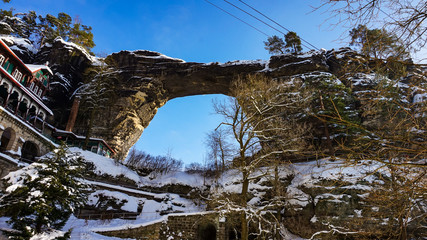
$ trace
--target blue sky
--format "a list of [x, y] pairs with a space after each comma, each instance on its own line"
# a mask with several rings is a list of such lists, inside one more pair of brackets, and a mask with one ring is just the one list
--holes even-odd
[[[56, 14], [64, 11], [74, 18], [78, 16], [82, 23], [93, 27], [94, 39], [96, 46], [93, 50], [95, 53], [108, 54], [122, 50], [130, 50], [145, 49], [160, 52], [169, 56], [182, 59], [188, 62], [224, 62], [234, 60], [268, 59], [269, 55], [263, 44], [267, 37], [202, 0], [133, 0], [129, 1], [117, 0], [13, 0], [8, 4], [1, 3], [1, 8], [6, 9], [12, 7], [19, 11], [35, 10], [39, 14]], [[182, 160], [186, 163], [202, 161], [205, 150], [203, 142], [207, 132], [213, 130], [220, 122], [220, 118], [212, 114], [211, 100], [215, 97], [222, 97], [217, 95], [198, 96], [174, 99], [161, 108], [136, 145], [136, 149], [141, 149], [153, 154], [164, 154], [170, 149], [174, 157]], [[251, 5], [291, 30], [295, 31], [303, 38], [319, 48], [331, 49], [346, 45], [337, 40], [348, 31], [338, 28], [330, 30], [328, 23], [322, 24], [329, 16], [319, 11], [313, 13], [311, 6], [319, 6], [320, 0], [305, 1], [299, 0], [245, 0]], [[279, 33], [256, 21], [221, 0], [209, 0], [214, 3], [250, 23], [269, 35], [279, 35]], [[229, 0], [242, 7], [237, 0]]]

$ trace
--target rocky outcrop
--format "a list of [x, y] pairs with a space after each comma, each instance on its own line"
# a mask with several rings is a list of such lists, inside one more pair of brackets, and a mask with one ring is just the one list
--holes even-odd
[[96, 62], [95, 58], [87, 53], [84, 49], [74, 44], [65, 42], [61, 38], [57, 38], [52, 44], [45, 44], [37, 54], [34, 61], [38, 64], [43, 64], [48, 63], [54, 74], [53, 78], [51, 81], [49, 94], [47, 96], [44, 100], [52, 110], [54, 113], [54, 125], [60, 128], [65, 129], [66, 122], [68, 118], [69, 112], [72, 103], [74, 91], [82, 84], [85, 71]]
[[[267, 61], [233, 61], [222, 64], [218, 63], [204, 63], [186, 62], [180, 59], [172, 58], [156, 52], [140, 50], [136, 51], [123, 51], [109, 55], [105, 60], [112, 67], [116, 69], [114, 74], [118, 77], [110, 83], [115, 95], [114, 102], [102, 107], [95, 119], [92, 136], [105, 139], [117, 152], [120, 159], [127, 155], [128, 150], [137, 141], [156, 113], [158, 108], [162, 107], [167, 101], [175, 98], [203, 94], [230, 94], [230, 83], [239, 76], [255, 73], [264, 74], [283, 81], [307, 81], [315, 87], [323, 85], [318, 79], [338, 79], [337, 84], [344, 84], [346, 88], [340, 87], [336, 89], [347, 89], [341, 94], [356, 96], [358, 92], [374, 87], [376, 83], [371, 81], [369, 67], [370, 61], [366, 58], [348, 48], [326, 51], [313, 51], [299, 55], [291, 54], [273, 56]], [[91, 67], [99, 65], [99, 59], [92, 56], [80, 47], [74, 44], [65, 42], [58, 38], [51, 44], [47, 44], [33, 57], [29, 52], [25, 58], [35, 59], [35, 63], [44, 63], [48, 62], [55, 75], [50, 86], [51, 90], [47, 99], [48, 104], [55, 113], [55, 119], [51, 119], [51, 123], [60, 128], [65, 128], [75, 91], [83, 84], [85, 72]], [[81, 135], [86, 135], [87, 121], [88, 117], [80, 110], [78, 120], [73, 131]], [[351, 75], [347, 75], [348, 69], [356, 69], [358, 73]], [[355, 102], [352, 106], [360, 104]], [[404, 80], [409, 84], [410, 80]]]
[[0, 37], [3, 42], [10, 48], [14, 51], [14, 52], [23, 62], [28, 63], [32, 63], [37, 52], [37, 50], [28, 39], [19, 38], [7, 35], [1, 35]]

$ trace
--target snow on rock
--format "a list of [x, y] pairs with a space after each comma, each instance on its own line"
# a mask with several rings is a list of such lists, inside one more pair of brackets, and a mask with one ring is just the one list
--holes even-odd
[[95, 170], [96, 174], [103, 175], [108, 175], [114, 177], [125, 176], [125, 177], [134, 181], [137, 183], [140, 182], [140, 176], [134, 171], [121, 164], [116, 162], [112, 159], [93, 153], [89, 151], [85, 151], [81, 149], [76, 147], [71, 147], [69, 151], [80, 154], [87, 162], [93, 163]]
[[358, 73], [353, 76], [348, 78], [348, 80], [350, 80], [352, 82], [353, 86], [362, 86], [360, 87], [373, 86], [378, 81], [375, 73], [365, 74], [367, 73]]
[[36, 54], [37, 52], [37, 50], [33, 45], [28, 39], [16, 37], [9, 35], [3, 35], [0, 37], [3, 42], [7, 43], [13, 51], [17, 51], [21, 52], [26, 51], [33, 53], [31, 54]]
[[55, 230], [51, 230], [50, 232], [46, 232], [38, 234], [35, 235], [30, 238], [30, 240], [51, 240], [59, 238], [57, 237], [65, 236], [63, 235], [67, 232], [63, 231]]
[[205, 180], [201, 175], [197, 174], [191, 174], [186, 172], [178, 171], [173, 171], [163, 175], [159, 174], [157, 174], [154, 178], [153, 174], [146, 177], [142, 177], [141, 180], [140, 184], [143, 186], [150, 185], [148, 186], [161, 187], [167, 185], [177, 184], [189, 186], [196, 188], [202, 187], [206, 181], [210, 184], [210, 180]]
[[173, 58], [165, 55], [158, 52], [147, 50], [137, 50], [133, 51], [126, 51], [124, 52], [128, 52], [133, 55], [137, 57], [149, 59], [165, 60], [169, 60], [169, 61], [185, 63], [185, 61], [181, 59], [177, 58]]
[[[264, 66], [268, 64], [268, 61], [262, 60], [234, 60], [236, 61], [230, 61], [219, 65], [223, 67], [227, 66], [240, 65], [253, 65], [257, 64], [264, 65]], [[208, 65], [210, 64], [205, 64]]]
[[[288, 204], [298, 207], [304, 207], [314, 200], [315, 204], [321, 199], [326, 199], [333, 202], [342, 202], [343, 195], [330, 195], [326, 194], [320, 195], [313, 200], [303, 189], [319, 187], [327, 189], [329, 187], [323, 185], [324, 182], [333, 181], [340, 181], [343, 185], [339, 187], [346, 189], [363, 190], [365, 191], [371, 188], [358, 182], [361, 180], [368, 182], [376, 181], [374, 176], [368, 173], [373, 172], [380, 167], [379, 163], [368, 161], [362, 161], [356, 165], [349, 164], [347, 161], [338, 159], [333, 160], [327, 158], [316, 161], [302, 162], [280, 167], [279, 172], [280, 179], [290, 179], [286, 194], [288, 199]], [[265, 183], [269, 183], [274, 175], [271, 170], [261, 169], [252, 174], [252, 176], [260, 176], [259, 180], [252, 181], [249, 185], [249, 190], [253, 197], [248, 203], [252, 205], [256, 205], [262, 200], [264, 195], [272, 187]], [[231, 193], [240, 193], [242, 186], [242, 179], [241, 173], [236, 170], [228, 170], [218, 181], [218, 185], [211, 188], [211, 193], [216, 194], [220, 194], [224, 192]], [[337, 186], [330, 186], [329, 188], [333, 188]]]
[[[75, 49], [77, 49], [81, 51], [86, 57], [88, 59], [94, 64], [92, 65], [101, 65], [101, 63], [100, 59], [96, 57], [89, 54], [86, 49], [74, 43], [68, 42], [64, 40], [60, 37], [58, 37], [53, 41], [55, 42], [59, 42], [66, 48], [71, 51], [72, 51]], [[48, 47], [45, 45], [44, 45], [44, 46]]]
[[88, 205], [96, 205], [98, 202], [101, 195], [117, 199], [118, 204], [119, 203], [123, 203], [123, 206], [121, 206], [121, 209], [125, 211], [133, 212], [137, 212], [138, 207], [142, 200], [139, 198], [131, 196], [128, 195], [120, 192], [115, 191], [103, 190], [97, 190], [89, 195], [88, 200]]
[[420, 103], [426, 101], [427, 101], [427, 93], [418, 93], [420, 94], [415, 94], [413, 98], [413, 103]]

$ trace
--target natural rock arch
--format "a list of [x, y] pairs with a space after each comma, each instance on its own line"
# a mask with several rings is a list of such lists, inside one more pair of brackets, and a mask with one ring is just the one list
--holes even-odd
[[[120, 159], [126, 157], [128, 151], [137, 141], [156, 113], [158, 108], [162, 106], [169, 100], [175, 98], [203, 94], [222, 94], [229, 95], [230, 84], [237, 76], [258, 73], [267, 75], [277, 79], [285, 79], [290, 76], [297, 76], [301, 74], [320, 72], [327, 72], [339, 77], [343, 74], [345, 70], [354, 69], [361, 66], [350, 59], [364, 59], [348, 48], [335, 51], [315, 51], [299, 55], [291, 54], [273, 56], [267, 61], [235, 61], [222, 64], [216, 63], [202, 64], [204, 63], [185, 62], [179, 59], [171, 58], [156, 52], [141, 50], [131, 52], [127, 50], [112, 54], [105, 59], [109, 65], [117, 69], [118, 78], [112, 84], [117, 97], [113, 104], [108, 106], [96, 117], [91, 136], [103, 138], [110, 144], [117, 153], [116, 157]], [[45, 46], [36, 58], [39, 63], [51, 62], [56, 64], [51, 68], [56, 73], [54, 79], [59, 84], [51, 84], [52, 88], [50, 94], [52, 105], [49, 105], [55, 114], [57, 127], [64, 128], [69, 114], [68, 110], [62, 109], [70, 109], [73, 101], [72, 94], [81, 84], [85, 70], [93, 64], [93, 58], [89, 56], [78, 48], [60, 41], [56, 41], [50, 46]], [[75, 125], [74, 132], [81, 135], [86, 135], [87, 118], [80, 116]], [[69, 65], [74, 66], [71, 71]]]
[[[114, 105], [108, 106], [96, 117], [92, 136], [104, 138], [117, 152], [116, 158], [122, 159], [127, 155], [128, 151], [139, 139], [143, 131], [147, 127], [159, 108], [163, 106], [166, 102], [174, 98], [196, 95], [209, 94], [221, 94], [230, 95], [230, 83], [239, 76], [256, 73], [265, 74], [275, 78], [316, 71], [329, 71], [325, 52], [316, 52], [302, 56], [292, 55], [274, 56], [268, 61], [240, 61], [228, 62], [224, 64], [212, 63], [207, 64], [190, 62], [184, 62], [183, 60], [171, 58], [155, 52], [147, 51], [123, 51], [106, 57], [106, 62], [117, 69], [118, 76], [114, 83], [114, 90], [117, 97]], [[86, 135], [87, 118], [79, 116], [73, 131], [78, 134]]]

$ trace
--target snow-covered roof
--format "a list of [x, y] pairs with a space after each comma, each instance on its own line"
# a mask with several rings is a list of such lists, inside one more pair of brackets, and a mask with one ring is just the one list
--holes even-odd
[[32, 71], [32, 73], [36, 72], [40, 70], [47, 70], [52, 76], [53, 74], [53, 73], [51, 69], [46, 65], [40, 65], [30, 64], [26, 64], [28, 68]]
[[[80, 136], [75, 134], [75, 133], [68, 131], [57, 129], [56, 128], [54, 129], [55, 133], [63, 134], [68, 135], [69, 135], [77, 139], [83, 140], [87, 137], [83, 136]], [[115, 153], [117, 152], [109, 146], [105, 141], [105, 140], [100, 138], [96, 138], [90, 137], [89, 140], [101, 142], [112, 152]]]

